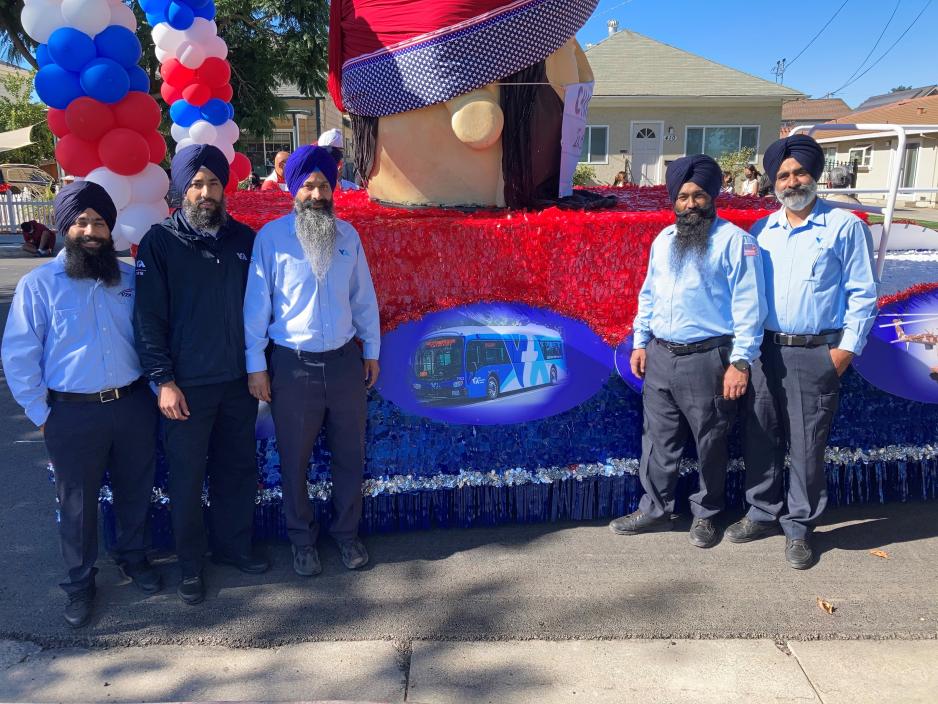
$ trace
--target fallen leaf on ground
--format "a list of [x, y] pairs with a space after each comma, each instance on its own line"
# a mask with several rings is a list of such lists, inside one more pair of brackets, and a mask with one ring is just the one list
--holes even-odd
[[870, 555], [878, 557], [884, 559], [890, 559], [889, 554], [885, 551], [876, 549], [874, 550], [870, 550]]
[[832, 603], [825, 600], [818, 596], [817, 599], [817, 604], [819, 608], [827, 613], [832, 615], [836, 608]]

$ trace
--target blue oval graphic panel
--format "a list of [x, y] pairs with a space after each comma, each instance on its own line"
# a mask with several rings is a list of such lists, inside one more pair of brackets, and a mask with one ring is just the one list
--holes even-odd
[[931, 292], [885, 306], [877, 317], [862, 354], [854, 360], [854, 367], [871, 384], [893, 395], [919, 402], [938, 403], [938, 292]]
[[610, 348], [583, 323], [543, 310], [517, 304], [474, 304], [431, 314], [418, 321], [404, 324], [383, 337], [380, 360], [382, 371], [376, 386], [382, 395], [410, 413], [452, 423], [490, 425], [516, 423], [551, 416], [579, 405], [598, 392], [612, 372]]
[[629, 387], [635, 391], [641, 394], [643, 387], [643, 380], [632, 373], [631, 368], [630, 360], [633, 349], [633, 338], [631, 335], [626, 338], [616, 347], [615, 354], [615, 364], [616, 370]]

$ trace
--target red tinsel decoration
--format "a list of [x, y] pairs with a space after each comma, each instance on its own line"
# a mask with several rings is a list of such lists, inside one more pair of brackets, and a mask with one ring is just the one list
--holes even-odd
[[903, 291], [894, 294], [883, 296], [878, 299], [878, 305], [880, 309], [888, 305], [905, 301], [915, 297], [933, 292], [938, 290], [938, 282], [928, 282], [914, 285]]

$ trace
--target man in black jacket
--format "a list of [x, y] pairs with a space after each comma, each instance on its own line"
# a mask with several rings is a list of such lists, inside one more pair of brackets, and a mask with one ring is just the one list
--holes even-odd
[[178, 151], [171, 165], [173, 188], [183, 195], [182, 207], [165, 221], [152, 227], [140, 244], [136, 259], [137, 292], [134, 316], [136, 346], [145, 373], [159, 388], [159, 409], [165, 418], [163, 438], [168, 465], [172, 523], [182, 577], [177, 593], [184, 602], [195, 605], [204, 599], [203, 563], [208, 546], [203, 518], [202, 487], [208, 472], [213, 544], [212, 561], [233, 565], [247, 573], [262, 573], [270, 567], [266, 557], [252, 551], [251, 532], [257, 487], [254, 434], [258, 404], [248, 392], [244, 354], [243, 299], [255, 232], [226, 214], [224, 192], [229, 176], [229, 165], [222, 152], [210, 145], [197, 145]]

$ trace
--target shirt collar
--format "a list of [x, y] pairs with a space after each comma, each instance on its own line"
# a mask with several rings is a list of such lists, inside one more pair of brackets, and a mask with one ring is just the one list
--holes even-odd
[[[827, 222], [827, 215], [832, 208], [820, 198], [816, 198], [814, 206], [805, 221], [799, 228], [804, 228], [808, 226], [826, 226]], [[788, 220], [786, 213], [786, 208], [783, 206], [769, 217], [769, 227], [780, 227], [786, 230], [791, 230], [793, 229]]]
[[63, 247], [53, 260], [54, 275], [66, 275], [65, 270], [66, 249]]

